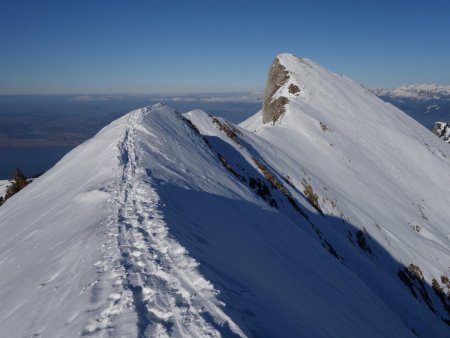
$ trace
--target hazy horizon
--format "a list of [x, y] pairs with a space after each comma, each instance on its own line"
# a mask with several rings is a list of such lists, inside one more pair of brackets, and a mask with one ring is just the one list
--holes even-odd
[[0, 56], [0, 94], [52, 94], [94, 93], [105, 94], [138, 93], [170, 94], [260, 91], [264, 87], [267, 71], [276, 54], [287, 52], [310, 59], [334, 72], [345, 75], [369, 88], [390, 87], [413, 83], [450, 83], [450, 45], [444, 42], [448, 41], [450, 3], [446, 1], [382, 1], [372, 2], [346, 1], [198, 1], [138, 1], [130, 4], [115, 0], [104, 2], [82, 0], [75, 2], [46, 1], [36, 2], [15, 1], [3, 4], [0, 19], [2, 52]]

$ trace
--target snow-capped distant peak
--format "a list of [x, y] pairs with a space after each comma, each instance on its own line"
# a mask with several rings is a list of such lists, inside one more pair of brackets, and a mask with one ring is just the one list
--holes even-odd
[[373, 91], [376, 95], [381, 96], [386, 96], [402, 98], [416, 98], [420, 99], [427, 98], [432, 99], [432, 98], [436, 99], [441, 97], [450, 95], [450, 85], [428, 84], [414, 84], [410, 85], [404, 85], [394, 88], [384, 88], [374, 89]]

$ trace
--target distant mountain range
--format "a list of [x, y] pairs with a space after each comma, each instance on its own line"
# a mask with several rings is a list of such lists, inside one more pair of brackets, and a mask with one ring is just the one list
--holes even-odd
[[450, 122], [450, 85], [424, 84], [415, 84], [413, 85], [406, 85], [391, 89], [382, 88], [371, 91], [385, 101], [391, 103], [405, 112], [427, 128], [432, 129], [436, 121], [441, 121]]

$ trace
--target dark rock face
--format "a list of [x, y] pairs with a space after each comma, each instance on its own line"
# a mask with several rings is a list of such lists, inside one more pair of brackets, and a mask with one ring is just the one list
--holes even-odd
[[29, 181], [26, 176], [19, 170], [21, 169], [16, 168], [12, 182], [6, 189], [5, 195], [4, 197], [0, 197], [0, 205], [1, 205], [6, 202], [7, 198], [8, 199], [21, 190], [27, 185], [30, 183], [30, 179]]
[[292, 84], [289, 85], [288, 90], [289, 88], [289, 93], [291, 94], [298, 95], [300, 92], [300, 88], [296, 85], [292, 83]]
[[433, 127], [432, 132], [435, 134], [443, 140], [448, 143], [450, 143], [450, 123], [438, 122], [436, 122]]
[[275, 123], [285, 111], [285, 106], [288, 102], [288, 98], [282, 96], [277, 98], [278, 99], [273, 99], [273, 96], [279, 88], [287, 82], [289, 78], [289, 75], [285, 67], [281, 65], [278, 58], [275, 58], [269, 70], [268, 77], [266, 85], [264, 94], [263, 111], [263, 123]]

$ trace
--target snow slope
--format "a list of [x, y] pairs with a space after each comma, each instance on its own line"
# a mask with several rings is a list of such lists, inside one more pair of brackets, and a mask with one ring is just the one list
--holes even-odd
[[[2, 307], [0, 311], [2, 333], [5, 337], [34, 335], [63, 337], [93, 334], [103, 335], [105, 330], [118, 337], [144, 335], [149, 336], [162, 335], [169, 330], [175, 335], [190, 336], [217, 336], [219, 331], [212, 325], [224, 326], [237, 335], [244, 336], [241, 330], [220, 310], [222, 303], [216, 300], [214, 287], [196, 272], [196, 262], [185, 254], [185, 250], [168, 236], [166, 225], [156, 207], [159, 201], [143, 166], [138, 166], [134, 145], [138, 126], [134, 120], [143, 118], [144, 108], [118, 120], [103, 130], [93, 139], [76, 148], [51, 170], [33, 183], [26, 193], [20, 192], [7, 201], [0, 211], [2, 238], [8, 239], [1, 242], [0, 251], [2, 275], [1, 286]], [[171, 109], [158, 107], [158, 112], [172, 120], [179, 118]], [[31, 206], [26, 214], [20, 212], [24, 205]], [[149, 129], [142, 133], [152, 133]]]
[[[72, 151], [55, 167], [8, 201], [0, 210], [2, 238], [8, 238], [0, 247], [1, 271], [1, 300], [2, 335], [77, 336], [81, 334], [96, 336], [182, 336], [307, 335], [326, 336], [336, 331], [347, 337], [366, 333], [370, 336], [388, 335], [394, 332], [408, 332], [396, 316], [366, 287], [322, 249], [319, 244], [295, 223], [269, 206], [223, 167], [214, 151], [181, 116], [166, 106], [158, 106], [133, 112], [104, 129], [94, 138]], [[184, 243], [192, 252], [222, 293], [200, 274], [197, 263], [180, 243]], [[347, 301], [355, 286], [362, 291], [352, 302]], [[33, 206], [26, 215], [19, 211], [23, 205]], [[330, 271], [332, 278], [317, 279], [324, 271]], [[379, 318], [384, 323], [381, 327], [372, 318]], [[324, 316], [329, 325], [321, 325]]]
[[[449, 274], [450, 234], [448, 224], [449, 216], [450, 150], [429, 131], [401, 111], [381, 100], [358, 84], [345, 77], [329, 72], [313, 62], [284, 53], [277, 57], [289, 72], [290, 79], [279, 88], [274, 97], [284, 96], [289, 98], [284, 115], [274, 124], [263, 124], [260, 112], [240, 125], [267, 141], [271, 146], [283, 150], [290, 161], [288, 166], [271, 153], [266, 158], [274, 168], [290, 177], [291, 184], [303, 191], [307, 182], [319, 197], [320, 207], [324, 213], [335, 216], [352, 225], [364, 235], [364, 241], [378, 248], [366, 251], [374, 268], [380, 268], [389, 275], [389, 269], [394, 277], [401, 271], [398, 265], [408, 267], [430, 286], [436, 280], [446, 293], [450, 285], [442, 282]], [[421, 301], [445, 320], [449, 320], [448, 297], [445, 303], [430, 287], [422, 299], [420, 290], [414, 292]], [[344, 242], [350, 238], [364, 250], [363, 236], [353, 233], [344, 226], [322, 230], [327, 234], [336, 233]], [[354, 266], [359, 275], [375, 288], [382, 288], [378, 281], [373, 283], [364, 268]], [[301, 91], [296, 95], [290, 94], [288, 88], [293, 82]], [[426, 287], [416, 286], [421, 290]]]
[[[434, 277], [445, 292], [449, 290], [440, 277], [448, 274], [449, 251], [448, 212], [449, 151], [439, 148], [444, 144], [402, 112], [386, 104], [350, 80], [328, 72], [316, 64], [287, 55], [277, 57], [290, 74], [288, 82], [280, 86], [274, 97], [285, 96], [289, 99], [281, 118], [275, 123], [263, 124], [260, 112], [239, 127], [197, 109], [183, 115], [162, 104], [136, 110], [119, 119], [65, 156], [56, 166], [0, 206], [0, 300], [0, 336], [87, 337], [202, 337], [206, 336], [337, 337], [448, 337], [447, 314], [440, 297], [430, 288]], [[292, 82], [301, 89], [297, 94], [288, 92]]]

